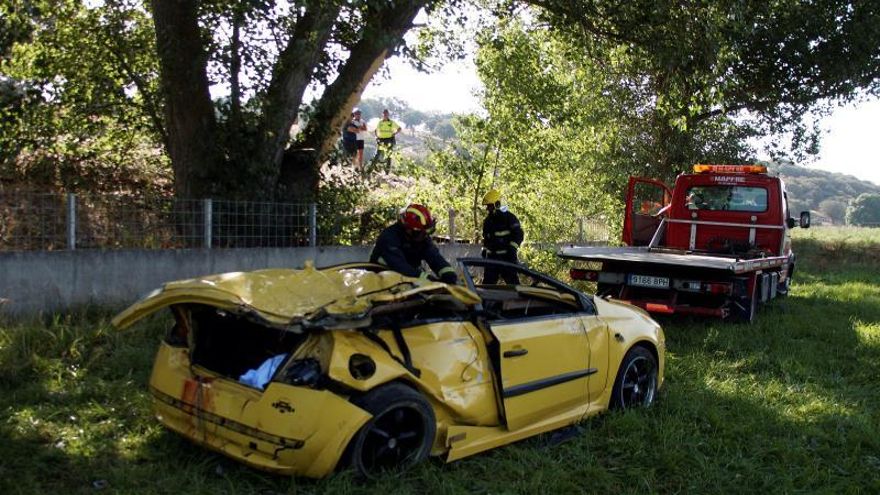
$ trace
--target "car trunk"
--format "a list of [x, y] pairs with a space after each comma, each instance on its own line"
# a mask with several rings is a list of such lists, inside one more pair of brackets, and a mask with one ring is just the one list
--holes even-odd
[[[190, 361], [192, 365], [198, 366], [218, 375], [237, 380], [248, 371], [257, 369], [266, 361], [278, 355], [290, 355], [305, 341], [305, 335], [272, 327], [247, 316], [204, 305], [180, 305], [173, 308], [177, 322], [169, 337], [169, 342], [183, 344], [181, 336], [187, 333], [180, 330], [188, 324], [190, 336], [186, 338], [190, 349]], [[184, 317], [186, 322], [182, 323]]]

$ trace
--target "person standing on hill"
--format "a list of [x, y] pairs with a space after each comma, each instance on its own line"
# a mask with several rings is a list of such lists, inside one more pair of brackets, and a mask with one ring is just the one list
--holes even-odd
[[384, 161], [386, 165], [390, 165], [391, 161], [391, 153], [396, 143], [396, 135], [401, 131], [401, 126], [390, 118], [388, 109], [383, 109], [382, 118], [378, 123], [375, 132], [377, 139], [378, 154], [381, 158], [377, 161]]
[[363, 161], [365, 140], [367, 133], [367, 127], [366, 122], [362, 120], [362, 113], [360, 109], [356, 107], [352, 113], [353, 117], [352, 121], [352, 125], [356, 130], [356, 153], [355, 166], [357, 171], [362, 172], [363, 170]]
[[[503, 261], [516, 264], [518, 260], [517, 252], [524, 238], [524, 233], [517, 217], [512, 213], [508, 211], [506, 206], [501, 206], [501, 195], [498, 190], [492, 189], [483, 197], [483, 203], [487, 209], [487, 215], [483, 223], [483, 247], [482, 254], [484, 258]], [[518, 279], [516, 271], [505, 268], [487, 266], [484, 271], [483, 284], [496, 284], [500, 275], [507, 284], [518, 285]]]
[[354, 122], [354, 113], [353, 111], [349, 118], [344, 125], [342, 133], [342, 146], [346, 157], [350, 160], [354, 159], [357, 153], [357, 134], [359, 130]]

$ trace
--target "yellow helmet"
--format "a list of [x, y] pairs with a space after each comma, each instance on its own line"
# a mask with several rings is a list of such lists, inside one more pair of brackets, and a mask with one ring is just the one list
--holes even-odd
[[497, 189], [493, 189], [488, 191], [483, 198], [482, 204], [484, 205], [495, 204], [501, 200], [501, 194]]

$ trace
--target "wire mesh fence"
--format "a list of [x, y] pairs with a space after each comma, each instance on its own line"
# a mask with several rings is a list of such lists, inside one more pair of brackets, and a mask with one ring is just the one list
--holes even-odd
[[[146, 249], [276, 247], [347, 245], [361, 245], [373, 243], [381, 229], [395, 218], [395, 212], [359, 211], [344, 212], [329, 204], [308, 204], [151, 197], [134, 194], [92, 194], [50, 193], [0, 189], [0, 251], [96, 249]], [[608, 240], [608, 230], [603, 221], [594, 219], [579, 219], [566, 235], [573, 242], [604, 242]], [[438, 228], [438, 242], [466, 242], [463, 225], [456, 229], [456, 214], [451, 210]], [[532, 241], [538, 247], [544, 243]]]

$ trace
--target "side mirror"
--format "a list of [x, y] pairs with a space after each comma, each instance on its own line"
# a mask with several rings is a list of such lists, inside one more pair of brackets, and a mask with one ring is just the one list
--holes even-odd
[[802, 211], [800, 214], [799, 225], [801, 228], [805, 228], [805, 229], [810, 227], [811, 220], [809, 211]]
[[794, 218], [790, 217], [786, 220], [786, 225], [788, 229], [793, 229], [796, 225], [797, 227], [797, 222]]

